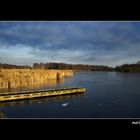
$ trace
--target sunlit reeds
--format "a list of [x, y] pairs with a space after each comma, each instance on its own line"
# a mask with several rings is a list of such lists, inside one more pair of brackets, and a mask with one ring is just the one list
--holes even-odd
[[73, 71], [69, 70], [49, 70], [33, 69], [0, 69], [0, 89], [9, 89], [18, 88], [27, 87], [27, 88], [31, 86], [36, 85], [47, 83], [48, 81], [52, 79], [52, 80], [61, 79], [65, 77], [66, 76], [73, 76]]

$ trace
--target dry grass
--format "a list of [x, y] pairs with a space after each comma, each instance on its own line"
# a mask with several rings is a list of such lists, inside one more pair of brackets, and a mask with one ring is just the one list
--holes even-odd
[[62, 79], [66, 76], [73, 76], [73, 72], [70, 70], [48, 70], [30, 69], [0, 69], [0, 89], [8, 89], [25, 87], [29, 87], [34, 85], [38, 85], [46, 83], [51, 79], [55, 81], [57, 79]]

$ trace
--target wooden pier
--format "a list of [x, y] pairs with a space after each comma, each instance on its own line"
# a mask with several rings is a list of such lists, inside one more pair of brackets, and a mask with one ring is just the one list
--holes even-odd
[[25, 99], [38, 98], [44, 97], [57, 96], [61, 95], [74, 94], [83, 93], [87, 90], [84, 88], [64, 88], [60, 89], [55, 89], [45, 90], [29, 91], [16, 92], [8, 93], [1, 93], [0, 96], [0, 102], [4, 101], [17, 100]]

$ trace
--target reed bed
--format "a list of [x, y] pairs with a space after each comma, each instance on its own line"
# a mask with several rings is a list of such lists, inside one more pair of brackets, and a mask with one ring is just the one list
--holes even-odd
[[63, 79], [65, 77], [69, 76], [73, 76], [73, 71], [69, 70], [49, 70], [33, 69], [0, 69], [0, 89], [11, 89], [18, 88], [27, 87], [27, 88], [32, 86], [44, 84], [49, 82], [49, 80], [54, 80], [54, 81], [58, 79]]

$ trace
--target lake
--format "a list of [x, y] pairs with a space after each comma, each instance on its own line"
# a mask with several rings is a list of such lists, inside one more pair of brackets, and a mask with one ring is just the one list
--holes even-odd
[[0, 103], [0, 117], [9, 118], [140, 118], [140, 74], [132, 73], [110, 72], [75, 72], [73, 77], [68, 77], [61, 81], [54, 82], [56, 83], [50, 81], [49, 86], [45, 84], [42, 88], [51, 88], [74, 87], [83, 87], [88, 90], [84, 93], [76, 95], [69, 95], [54, 97], [48, 97], [44, 98], [27, 100], [15, 101]]

